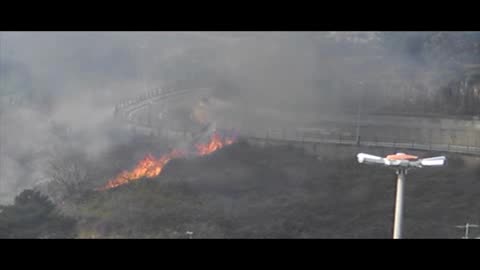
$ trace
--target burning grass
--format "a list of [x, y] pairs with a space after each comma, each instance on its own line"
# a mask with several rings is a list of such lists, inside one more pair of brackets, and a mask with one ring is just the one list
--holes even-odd
[[[80, 236], [93, 235], [104, 238], [117, 237], [148, 238], [187, 238], [186, 231], [194, 231], [193, 238], [300, 238], [304, 237], [327, 238], [391, 238], [392, 211], [395, 188], [395, 174], [389, 169], [379, 169], [373, 173], [370, 168], [356, 163], [353, 148], [351, 158], [341, 159], [327, 153], [322, 161], [300, 150], [277, 146], [259, 147], [238, 141], [227, 147], [216, 148], [213, 142], [210, 149], [218, 149], [200, 158], [172, 158], [157, 176], [140, 178], [118, 188], [104, 192], [90, 192], [88, 196], [83, 196], [81, 202], [76, 202], [71, 214], [79, 219]], [[409, 237], [439, 237], [456, 238], [458, 232], [451, 227], [466, 217], [476, 221], [479, 206], [475, 186], [479, 185], [475, 171], [454, 166], [446, 169], [412, 171], [406, 194], [406, 217], [405, 230]], [[321, 151], [340, 151], [324, 147]]]
[[190, 154], [196, 156], [203, 156], [208, 155], [228, 145], [233, 144], [236, 140], [236, 138], [232, 136], [222, 136], [217, 132], [213, 133], [208, 142], [195, 145], [195, 151], [191, 153], [181, 149], [174, 149], [168, 153], [160, 156], [158, 159], [151, 154], [148, 154], [141, 160], [137, 164], [132, 170], [126, 170], [117, 175], [116, 177], [108, 181], [106, 185], [96, 190], [101, 191], [117, 187], [135, 181], [145, 178], [152, 178], [161, 174], [166, 164], [173, 159], [182, 158]]

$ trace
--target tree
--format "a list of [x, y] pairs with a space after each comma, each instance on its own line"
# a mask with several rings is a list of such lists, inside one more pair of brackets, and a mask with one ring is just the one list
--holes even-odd
[[67, 238], [73, 236], [75, 229], [75, 220], [64, 216], [59, 213], [54, 205], [48, 198], [37, 191], [31, 190], [25, 190], [16, 197], [13, 205], [1, 207], [0, 218], [0, 238]]
[[49, 184], [49, 196], [56, 201], [62, 201], [66, 198], [73, 198], [80, 197], [84, 191], [88, 190], [92, 187], [88, 184], [96, 177], [96, 167], [87, 158], [86, 154], [77, 149], [65, 149], [61, 152], [57, 151], [50, 160], [46, 171], [47, 177], [50, 181]]

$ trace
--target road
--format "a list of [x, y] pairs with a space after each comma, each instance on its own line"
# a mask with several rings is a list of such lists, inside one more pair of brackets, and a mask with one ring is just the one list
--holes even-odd
[[[239, 135], [254, 140], [271, 140], [289, 142], [323, 143], [409, 149], [447, 152], [474, 155], [480, 155], [480, 141], [476, 138], [480, 137], [480, 121], [476, 120], [425, 117], [370, 115], [364, 115], [358, 119], [356, 115], [290, 113], [276, 110], [258, 109], [250, 110], [240, 106], [232, 106], [218, 114], [217, 124], [219, 128], [239, 130]], [[201, 89], [194, 89], [162, 91], [155, 91], [117, 106], [117, 109], [127, 122], [138, 130], [155, 133], [154, 125], [139, 121], [137, 116], [142, 114], [144, 108], [150, 104], [160, 104], [168, 99], [170, 106], [175, 106], [174, 98], [180, 98], [204, 91], [208, 93], [208, 89]], [[356, 133], [359, 126], [359, 139]]]

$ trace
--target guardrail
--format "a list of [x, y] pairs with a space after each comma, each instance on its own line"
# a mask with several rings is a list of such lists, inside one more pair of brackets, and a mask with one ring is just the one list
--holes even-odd
[[321, 135], [314, 137], [297, 130], [294, 135], [290, 135], [286, 132], [273, 132], [269, 130], [263, 135], [261, 137], [257, 131], [256, 134], [240, 133], [242, 137], [251, 140], [267, 143], [293, 143], [297, 144], [308, 143], [332, 144], [358, 146], [391, 148], [414, 150], [432, 151], [456, 153], [460, 154], [480, 156], [480, 147], [466, 145], [444, 144], [430, 144], [418, 143], [414, 141], [408, 142], [400, 142], [395, 138], [380, 138], [382, 137], [362, 139], [352, 136], [344, 136], [340, 134], [323, 136]]
[[[288, 130], [282, 129], [270, 129], [256, 130], [252, 132], [240, 130], [232, 125], [225, 129], [237, 129], [239, 132], [239, 136], [250, 140], [277, 143], [314, 143], [333, 144], [357, 146], [378, 147], [418, 150], [456, 153], [460, 154], [480, 156], [480, 147], [471, 145], [445, 144], [429, 144], [416, 142], [415, 140], [407, 141], [403, 138], [368, 137], [368, 138], [329, 132], [324, 133], [318, 132], [304, 131], [300, 129], [292, 129]], [[155, 134], [154, 128], [144, 123], [137, 122], [131, 115], [138, 110], [143, 107], [163, 99], [188, 93], [197, 90], [211, 90], [207, 88], [199, 88], [195, 89], [175, 90], [166, 90], [156, 89], [135, 99], [124, 102], [116, 106], [117, 115], [123, 115], [123, 119], [129, 124], [143, 130], [149, 130], [149, 134]]]
[[134, 113], [144, 108], [149, 105], [159, 101], [165, 99], [176, 96], [182, 95], [196, 91], [207, 90], [212, 90], [208, 88], [200, 88], [177, 90], [172, 89], [164, 90], [159, 88], [148, 92], [136, 98], [130, 99], [123, 102], [115, 106], [115, 117], [121, 117], [127, 120], [131, 120]]

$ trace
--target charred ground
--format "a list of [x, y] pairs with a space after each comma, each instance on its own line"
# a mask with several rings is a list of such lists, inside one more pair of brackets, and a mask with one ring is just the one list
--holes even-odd
[[[76, 220], [76, 232], [73, 237], [88, 238], [187, 238], [187, 231], [193, 232], [193, 238], [391, 238], [395, 184], [395, 172], [385, 168], [374, 168], [357, 164], [352, 150], [352, 158], [321, 158], [307, 154], [302, 150], [287, 146], [259, 147], [240, 141], [210, 155], [199, 158], [173, 160], [167, 164], [162, 174], [155, 178], [145, 179], [102, 192], [83, 190], [76, 196], [67, 198], [56, 206], [67, 216]], [[405, 238], [459, 238], [462, 233], [454, 226], [466, 222], [477, 222], [480, 205], [476, 199], [479, 173], [478, 168], [465, 164], [462, 158], [450, 157], [449, 168], [416, 170], [409, 174], [406, 189]], [[329, 147], [324, 151], [333, 151]]]

